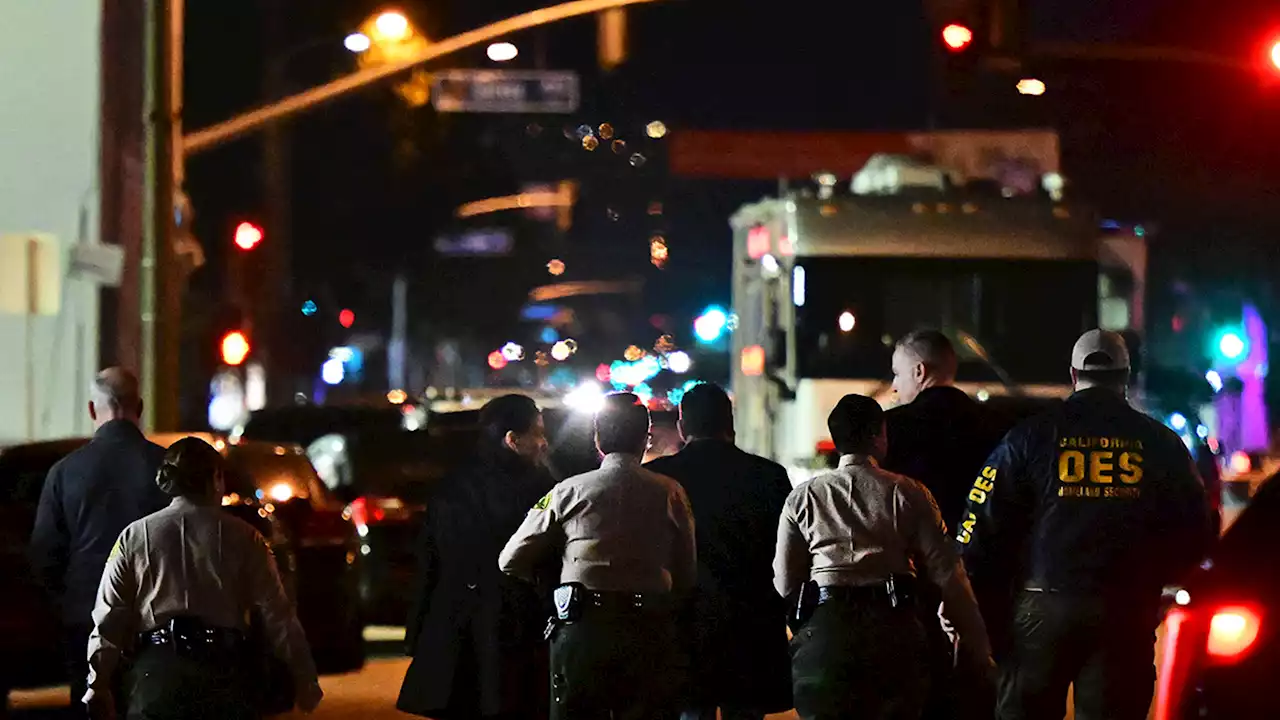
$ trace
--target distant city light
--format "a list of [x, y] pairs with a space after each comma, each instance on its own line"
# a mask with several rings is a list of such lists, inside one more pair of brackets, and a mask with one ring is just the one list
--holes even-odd
[[387, 393], [387, 398], [390, 403], [399, 405], [405, 403], [408, 397], [407, 393], [403, 390], [399, 389], [393, 389]]
[[566, 405], [572, 409], [577, 411], [594, 414], [604, 407], [605, 395], [600, 386], [592, 383], [584, 383], [567, 394], [564, 400]]
[[629, 361], [638, 361], [646, 355], [646, 351], [635, 345], [631, 345], [624, 350], [624, 358]]
[[852, 312], [846, 311], [839, 316], [838, 321], [839, 329], [845, 333], [851, 332], [854, 328], [856, 323], [856, 319]]
[[337, 385], [343, 381], [345, 374], [345, 369], [342, 360], [335, 358], [330, 358], [323, 363], [321, 371], [321, 378], [326, 384], [333, 385]]
[[355, 315], [353, 311], [349, 309], [342, 309], [339, 314], [339, 324], [344, 328], [351, 328], [354, 323]]
[[572, 353], [571, 352], [568, 345], [563, 341], [555, 343], [552, 348], [551, 353], [552, 358], [558, 361], [562, 362], [568, 359]]
[[646, 125], [646, 133], [650, 138], [659, 139], [665, 136], [667, 132], [667, 128], [662, 121], [652, 121]]
[[355, 32], [346, 36], [343, 43], [345, 48], [353, 53], [362, 53], [370, 49], [371, 45], [371, 41], [369, 37], [363, 33]]
[[1023, 95], [1036, 96], [1042, 96], [1046, 91], [1046, 86], [1044, 82], [1038, 79], [1032, 78], [1024, 78], [1019, 81], [1016, 87], [1018, 92]]
[[761, 259], [761, 267], [766, 275], [773, 276], [779, 273], [779, 263], [776, 257], [772, 254], [766, 254]]
[[554, 276], [562, 275], [565, 271], [565, 263], [558, 259], [554, 259], [548, 262], [547, 267], [549, 273]]
[[540, 340], [544, 343], [550, 344], [558, 341], [559, 337], [557, 331], [552, 327], [544, 327], [540, 334]]
[[1205, 375], [1206, 380], [1215, 392], [1221, 391], [1223, 387], [1223, 380], [1219, 372], [1215, 370], [1208, 370]]
[[725, 330], [728, 322], [728, 316], [723, 309], [714, 306], [709, 308], [695, 320], [694, 327], [695, 333], [698, 339], [706, 343], [714, 342], [721, 337]]
[[671, 352], [667, 357], [668, 367], [672, 372], [680, 374], [688, 372], [691, 367], [692, 362], [690, 356], [684, 351]]
[[509, 342], [501, 348], [501, 354], [506, 361], [511, 362], [517, 362], [523, 359], [525, 352], [522, 346], [514, 342]]
[[806, 281], [805, 270], [803, 266], [798, 265], [793, 268], [792, 277], [792, 282], [793, 304], [797, 307], [804, 307], [806, 296]]
[[302, 314], [306, 316], [314, 316], [318, 310], [317, 304], [313, 300], [308, 300], [303, 303], [301, 310]]
[[1183, 414], [1175, 412], [1169, 416], [1169, 426], [1176, 431], [1181, 432], [1187, 428], [1188, 420]]
[[488, 355], [487, 362], [490, 368], [494, 370], [502, 370], [508, 363], [502, 352], [495, 350]]
[[945, 44], [950, 50], [958, 52], [968, 47], [973, 41], [974, 35], [971, 29], [967, 27], [956, 23], [953, 23], [946, 26], [942, 32], [942, 38]]
[[236, 228], [234, 235], [234, 243], [243, 250], [251, 250], [263, 241], [264, 234], [261, 228], [249, 222], [241, 222]]
[[504, 62], [509, 61], [517, 57], [518, 53], [518, 49], [514, 44], [507, 42], [491, 43], [487, 49], [487, 55], [490, 60], [496, 62]]

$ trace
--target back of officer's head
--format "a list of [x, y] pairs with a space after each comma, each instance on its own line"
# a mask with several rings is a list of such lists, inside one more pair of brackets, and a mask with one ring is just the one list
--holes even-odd
[[157, 475], [156, 481], [161, 490], [171, 496], [182, 497], [198, 501], [213, 501], [220, 498], [223, 493], [223, 471], [224, 461], [219, 452], [201, 438], [187, 437], [177, 441], [168, 448]]
[[1114, 332], [1095, 329], [1082, 334], [1073, 348], [1071, 360], [1071, 374], [1075, 390], [1081, 390], [1097, 387], [1123, 394], [1128, 384], [1130, 376], [1130, 354], [1123, 336]]
[[594, 422], [597, 447], [602, 454], [623, 453], [643, 456], [648, 443], [650, 419], [648, 410], [634, 393], [615, 393], [607, 396], [601, 409], [596, 413]]
[[850, 393], [842, 398], [828, 416], [828, 426], [832, 440], [841, 455], [858, 454], [871, 456], [882, 459], [887, 450], [884, 413], [879, 403], [870, 397]]
[[718, 385], [707, 383], [700, 383], [687, 391], [681, 400], [679, 408], [679, 427], [682, 438], [687, 441], [694, 439], [719, 439], [732, 441], [734, 437], [733, 410], [732, 403], [726, 391]]

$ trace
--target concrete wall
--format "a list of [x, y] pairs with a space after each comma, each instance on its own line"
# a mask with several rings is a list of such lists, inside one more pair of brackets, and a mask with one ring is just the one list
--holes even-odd
[[[67, 253], [74, 242], [98, 242], [97, 203], [101, 3], [91, 0], [0, 0], [0, 153], [0, 235], [7, 250], [0, 255], [0, 286], [28, 285], [34, 266], [39, 297], [56, 296], [58, 302], [32, 302], [26, 308], [8, 303], [0, 311], [0, 442], [85, 434], [90, 429], [84, 408], [88, 384], [97, 367], [99, 290], [89, 281], [66, 278]], [[54, 261], [19, 262], [22, 239], [37, 235], [54, 248]], [[25, 312], [34, 304], [37, 314]]]

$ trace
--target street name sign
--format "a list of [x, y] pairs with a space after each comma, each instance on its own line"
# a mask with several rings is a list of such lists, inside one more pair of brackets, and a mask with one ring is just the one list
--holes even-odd
[[450, 70], [434, 73], [431, 96], [433, 105], [438, 112], [515, 113], [552, 113], [567, 114], [577, 112], [580, 102], [579, 76], [574, 72], [566, 71]]

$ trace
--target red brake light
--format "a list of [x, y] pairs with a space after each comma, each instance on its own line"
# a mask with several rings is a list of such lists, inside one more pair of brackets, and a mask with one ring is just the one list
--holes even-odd
[[1260, 619], [1257, 613], [1248, 608], [1236, 606], [1221, 608], [1211, 617], [1206, 650], [1209, 656], [1220, 661], [1231, 661], [1237, 659], [1251, 648], [1257, 639], [1260, 628]]
[[359, 527], [367, 527], [369, 523], [369, 518], [367, 500], [363, 497], [359, 497], [354, 500], [348, 505], [344, 514], [348, 516], [352, 523]]
[[1191, 614], [1183, 608], [1174, 608], [1167, 615], [1165, 621], [1165, 632], [1160, 650], [1160, 662], [1154, 707], [1153, 720], [1173, 720], [1180, 717], [1184, 688], [1193, 662], [1191, 638], [1193, 634], [1187, 624]]

